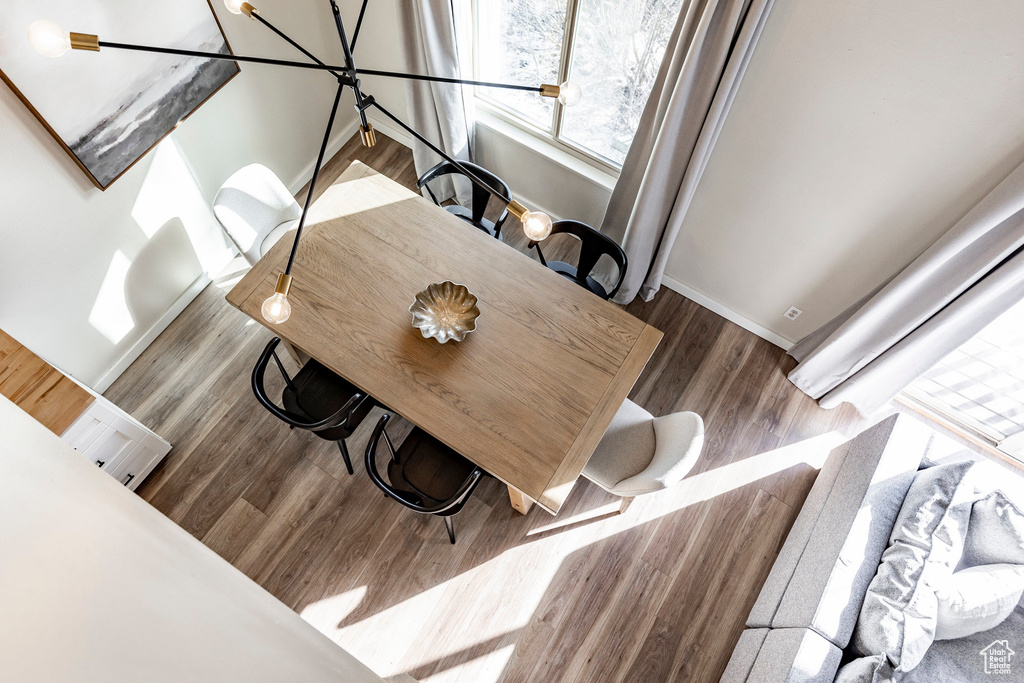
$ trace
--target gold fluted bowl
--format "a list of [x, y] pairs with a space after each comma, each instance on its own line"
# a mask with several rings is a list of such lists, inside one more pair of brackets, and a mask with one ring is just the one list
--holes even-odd
[[434, 338], [443, 344], [450, 340], [462, 341], [468, 333], [476, 329], [476, 320], [480, 314], [477, 297], [470, 292], [466, 286], [449, 281], [429, 285], [426, 290], [418, 293], [415, 301], [410, 307], [413, 327], [420, 329], [423, 338]]

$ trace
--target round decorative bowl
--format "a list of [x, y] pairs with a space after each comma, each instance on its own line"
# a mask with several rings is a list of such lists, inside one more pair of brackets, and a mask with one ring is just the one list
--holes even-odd
[[476, 329], [476, 320], [480, 314], [477, 297], [470, 292], [466, 286], [449, 281], [429, 285], [426, 290], [418, 293], [414, 302], [410, 307], [413, 327], [418, 328], [424, 338], [434, 338], [443, 344], [450, 340], [462, 341], [468, 333]]

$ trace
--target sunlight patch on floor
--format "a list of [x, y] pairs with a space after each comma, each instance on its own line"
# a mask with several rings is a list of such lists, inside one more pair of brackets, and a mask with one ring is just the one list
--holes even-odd
[[679, 485], [660, 493], [641, 497], [623, 514], [616, 514], [619, 503], [594, 494], [595, 506], [532, 530], [522, 542], [456, 576], [386, 608], [345, 623], [374, 585], [315, 602], [300, 612], [303, 618], [384, 678], [406, 672], [425, 683], [485, 682], [498, 681], [515, 654], [515, 643], [526, 636], [557, 576], [580, 558], [578, 552], [628, 530], [651, 523], [691, 506], [801, 464], [819, 469], [830, 451], [846, 439], [840, 432], [832, 432], [689, 477]]
[[674, 490], [683, 493], [685, 505], [708, 500], [728, 491], [733, 490], [801, 464], [806, 464], [816, 469], [820, 469], [831, 450], [848, 439], [837, 430], [810, 439], [769, 451], [685, 478]]
[[[461, 683], [466, 681], [483, 682], [500, 680], [505, 667], [513, 656], [516, 645], [514, 641], [502, 646], [494, 647], [478, 655], [459, 658], [459, 663], [442, 669], [435, 674], [418, 679], [420, 683]], [[479, 647], [466, 648], [471, 651], [479, 649]], [[414, 667], [410, 672], [416, 672]]]
[[620, 507], [620, 503], [614, 502], [563, 519], [559, 518], [549, 524], [534, 528], [527, 532], [527, 536], [534, 536], [559, 529], [565, 529], [572, 526], [590, 521], [595, 521], [606, 516], [617, 513]]
[[334, 628], [359, 606], [367, 592], [367, 586], [362, 586], [338, 595], [332, 596], [311, 604], [302, 611], [300, 616], [306, 621], [322, 632], [326, 633]]
[[[410, 672], [448, 658], [452, 659], [447, 668], [433, 676], [421, 678], [422, 683], [437, 683], [450, 680], [496, 681], [514, 651], [514, 643], [491, 647], [489, 643], [505, 642], [528, 623], [560, 566], [562, 558], [574, 549], [565, 548], [557, 539], [548, 539], [543, 543], [519, 546], [396, 604], [349, 624], [344, 622], [364, 598], [366, 587], [312, 603], [301, 611], [302, 618], [383, 677]], [[532, 575], [520, 585], [516, 580], [516, 565], [530, 567]], [[538, 571], [546, 574], [539, 590], [528, 592], [524, 589], [536, 580]], [[501, 613], [502, 620], [482, 618], [481, 613]], [[472, 633], [461, 632], [462, 624], [474, 624]], [[494, 582], [494, 576], [502, 576], [502, 582]]]
[[413, 642], [422, 627], [422, 621], [409, 619], [410, 613], [428, 615], [450, 582], [444, 582], [395, 605], [350, 624], [344, 625], [347, 618], [358, 606], [366, 590], [365, 586], [355, 602], [347, 598], [348, 594], [330, 597], [308, 606], [301, 612], [301, 616], [333, 641], [372, 668], [378, 675], [388, 676], [402, 672], [398, 669], [402, 649], [393, 647], [397, 643]]
[[[608, 516], [609, 506], [602, 506], [564, 520], [557, 519], [550, 524], [532, 531], [530, 536], [547, 531], [556, 531], [564, 526], [567, 530], [554, 536], [567, 553], [635, 527], [650, 523], [686, 508], [748, 485], [801, 464], [820, 469], [828, 455], [835, 447], [848, 439], [841, 432], [834, 431], [819, 436], [763, 453], [688, 477], [674, 487], [637, 498], [625, 514]], [[586, 518], [597, 521], [580, 525]]]

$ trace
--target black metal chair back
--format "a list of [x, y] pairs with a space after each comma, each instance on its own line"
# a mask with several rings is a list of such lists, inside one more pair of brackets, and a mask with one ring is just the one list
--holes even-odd
[[[350, 475], [354, 472], [345, 441], [359, 425], [376, 403], [373, 398], [361, 391], [314, 360], [310, 360], [294, 378], [289, 376], [276, 352], [281, 340], [275, 336], [266, 346], [253, 369], [251, 381], [254, 394], [259, 402], [273, 415], [291, 427], [310, 431], [320, 438], [338, 443]], [[265, 374], [271, 360], [275, 362], [286, 384], [282, 394], [282, 407], [271, 399], [265, 386]]]
[[[606, 300], [615, 296], [625, 277], [627, 266], [627, 258], [625, 253], [615, 241], [589, 225], [575, 220], [561, 220], [553, 223], [551, 236], [558, 234], [569, 234], [579, 239], [581, 243], [580, 257], [576, 266], [560, 261], [546, 261], [539, 243], [531, 241], [528, 247], [536, 249], [542, 264], [580, 285]], [[617, 267], [617, 279], [611, 290], [606, 290], [604, 286], [590, 276], [602, 255], [608, 255]]]
[[[487, 206], [493, 195], [476, 184], [472, 183], [472, 199], [470, 207], [464, 207], [458, 204], [442, 206], [428, 183], [443, 176], [457, 175], [466, 176], [456, 165], [448, 161], [443, 161], [421, 175], [417, 182], [419, 188], [425, 188], [434, 203], [483, 231], [501, 240], [501, 229], [508, 216], [507, 208], [504, 208], [498, 218], [493, 221], [485, 217]], [[469, 170], [493, 189], [507, 197], [511, 196], [511, 189], [502, 179], [480, 166], [469, 162], [460, 162], [460, 164]]]
[[[485, 472], [419, 428], [415, 428], [396, 451], [385, 428], [391, 416], [385, 413], [377, 423], [366, 450], [365, 469], [372, 482], [387, 495], [408, 508], [420, 513], [443, 517], [451, 544], [455, 544], [455, 534], [451, 517], [461, 511]], [[379, 471], [376, 456], [379, 442], [382, 436], [390, 454], [386, 480]]]

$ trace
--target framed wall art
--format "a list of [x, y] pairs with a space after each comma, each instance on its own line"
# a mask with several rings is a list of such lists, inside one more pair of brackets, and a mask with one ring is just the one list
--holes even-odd
[[170, 3], [153, 3], [136, 0], [29, 0], [3, 4], [0, 10], [0, 76], [100, 190], [108, 187], [240, 71], [237, 62], [113, 50], [94, 52], [72, 50], [56, 58], [42, 57], [31, 48], [27, 37], [29, 25], [40, 19], [51, 20], [72, 32], [96, 34], [107, 40], [233, 54], [209, 0], [176, 0]]

